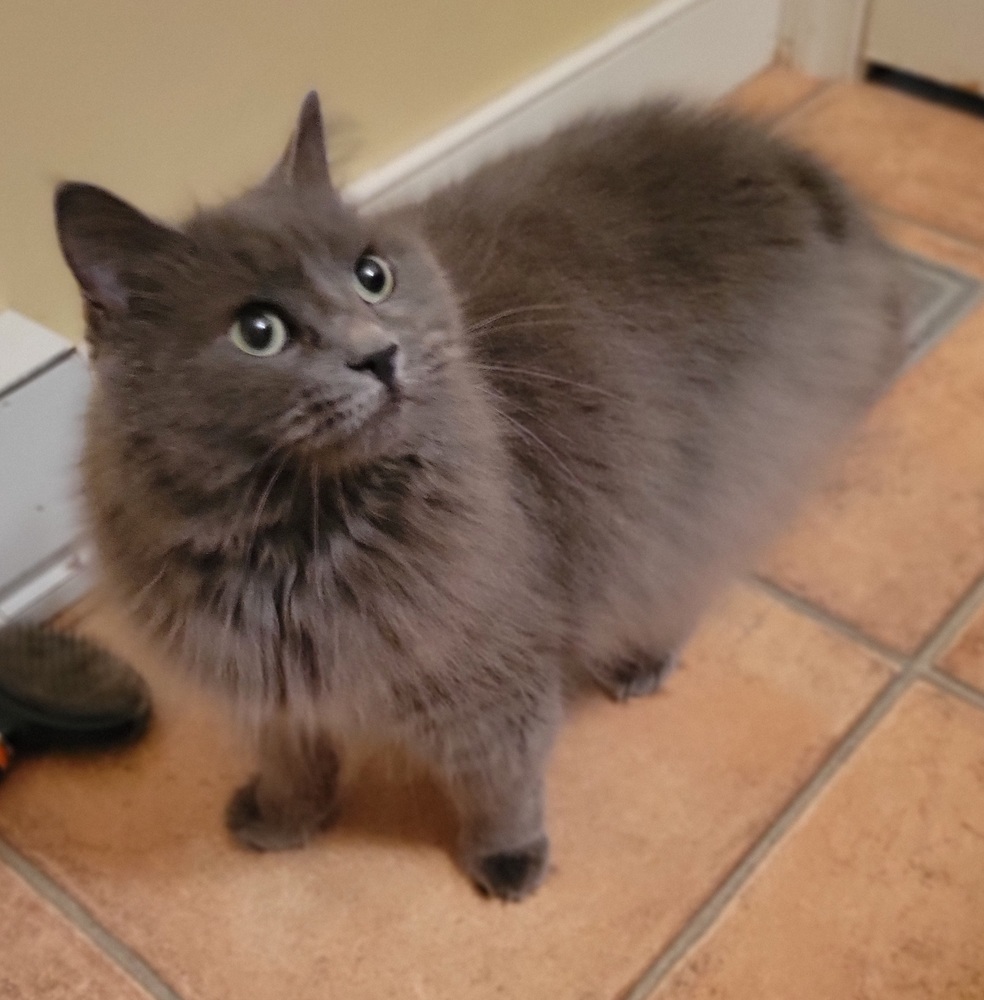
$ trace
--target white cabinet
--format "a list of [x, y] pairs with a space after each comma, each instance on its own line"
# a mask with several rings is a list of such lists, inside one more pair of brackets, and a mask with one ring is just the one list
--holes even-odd
[[89, 373], [85, 361], [70, 342], [11, 311], [0, 314], [0, 625], [7, 619], [42, 616], [55, 612], [80, 595], [87, 586], [84, 559], [79, 547], [77, 468], [81, 440], [82, 418], [89, 389]]

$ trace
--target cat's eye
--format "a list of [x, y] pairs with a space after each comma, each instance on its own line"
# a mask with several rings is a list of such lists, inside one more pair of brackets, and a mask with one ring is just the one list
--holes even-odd
[[278, 314], [267, 306], [252, 304], [241, 309], [229, 331], [229, 337], [239, 350], [256, 357], [268, 357], [278, 354], [286, 347], [289, 338], [286, 324]]
[[356, 262], [353, 273], [355, 281], [355, 288], [360, 297], [365, 301], [371, 304], [377, 304], [388, 298], [392, 292], [395, 284], [392, 268], [385, 260], [375, 254], [367, 252], [361, 255]]

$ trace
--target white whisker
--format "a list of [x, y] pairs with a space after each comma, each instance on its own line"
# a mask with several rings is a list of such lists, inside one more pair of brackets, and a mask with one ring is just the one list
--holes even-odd
[[547, 312], [557, 312], [572, 311], [572, 307], [565, 303], [543, 303], [506, 308], [497, 313], [484, 317], [468, 325], [465, 330], [465, 334], [473, 334], [498, 324], [505, 319]]
[[605, 397], [617, 400], [622, 400], [618, 395], [602, 388], [541, 371], [513, 366], [492, 364], [476, 361], [470, 361], [472, 366], [484, 371], [501, 373], [513, 376], [525, 376], [530, 378], [553, 382], [595, 393]]
[[553, 459], [557, 466], [574, 485], [584, 493], [590, 493], [587, 487], [563, 461], [553, 448], [552, 448], [530, 429], [504, 411], [501, 407], [496, 406], [495, 402], [499, 399], [493, 392], [486, 391], [486, 395], [493, 401], [493, 408], [496, 414], [508, 422], [523, 436], [537, 445]]
[[261, 519], [272, 490], [277, 480], [284, 470], [290, 457], [289, 451], [284, 456], [268, 481], [259, 500], [257, 509], [248, 538], [247, 543], [244, 548], [244, 564], [248, 564], [249, 559], [253, 551], [259, 532]]

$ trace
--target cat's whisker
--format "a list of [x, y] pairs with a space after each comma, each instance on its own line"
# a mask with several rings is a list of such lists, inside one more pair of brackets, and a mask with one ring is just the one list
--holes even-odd
[[493, 400], [493, 407], [496, 412], [501, 414], [501, 406], [508, 406], [509, 410], [521, 413], [527, 418], [538, 422], [549, 429], [550, 433], [561, 438], [577, 449], [578, 443], [567, 434], [561, 431], [547, 419], [546, 415], [528, 406], [524, 406], [514, 397], [506, 398], [496, 394], [494, 390], [485, 390], [486, 395]]
[[511, 424], [524, 436], [531, 440], [552, 457], [555, 462], [571, 483], [584, 493], [589, 493], [588, 488], [559, 457], [556, 452], [531, 430], [501, 411], [499, 415], [503, 417]]
[[164, 569], [160, 568], [148, 582], [130, 595], [127, 599], [127, 606], [139, 614], [144, 611], [142, 604], [145, 597], [154, 589], [164, 576]]
[[573, 309], [568, 303], [541, 303], [507, 308], [497, 313], [482, 318], [468, 325], [465, 330], [466, 334], [473, 334], [498, 324], [505, 319], [545, 312], [569, 312], [573, 314]]
[[535, 312], [568, 310], [572, 308], [568, 302], [542, 302], [540, 303], [527, 303], [516, 306], [507, 307], [500, 311], [483, 318], [481, 322], [493, 321], [513, 315]]
[[335, 484], [338, 503], [339, 514], [345, 534], [350, 538], [354, 538], [349, 519], [349, 511], [340, 477], [335, 476]]
[[247, 543], [244, 548], [244, 563], [248, 564], [249, 560], [252, 555], [259, 533], [262, 516], [276, 481], [284, 470], [290, 458], [290, 453], [286, 452], [268, 481], [259, 500], [257, 510], [253, 520]]
[[497, 415], [508, 422], [524, 437], [536, 444], [551, 457], [570, 482], [583, 492], [590, 493], [587, 487], [563, 461], [553, 448], [552, 448], [530, 429], [504, 411], [501, 407], [494, 405], [499, 398], [493, 392], [485, 392], [493, 402], [493, 409]]
[[310, 478], [312, 489], [312, 550], [315, 555], [320, 551], [319, 510], [320, 505], [319, 484], [319, 474], [316, 466], [312, 464], [310, 471]]
[[[338, 502], [339, 515], [344, 532], [354, 542], [356, 537], [352, 529], [350, 518], [350, 513], [345, 496], [341, 478], [336, 476], [335, 481], [336, 494]], [[360, 619], [364, 618], [364, 610], [362, 604], [359, 600], [357, 590], [348, 587], [357, 614]], [[338, 578], [338, 568], [332, 563], [333, 574]]]
[[263, 481], [257, 474], [270, 460], [284, 449], [284, 444], [279, 441], [269, 448], [257, 459], [250, 470], [248, 492], [248, 500], [251, 501], [254, 495], [258, 494], [259, 488], [259, 484]]
[[498, 335], [507, 332], [524, 331], [536, 328], [539, 334], [543, 335], [543, 328], [551, 329], [561, 332], [569, 329], [574, 321], [566, 317], [530, 318], [525, 318], [518, 317], [468, 330], [468, 334], [474, 342], [489, 334], [494, 334]]
[[513, 399], [509, 404], [511, 408], [517, 409], [521, 412], [529, 419], [535, 420], [549, 430], [551, 434], [561, 438], [576, 449], [579, 444], [567, 434], [557, 428], [555, 424], [547, 420], [545, 415], [536, 411], [531, 408], [520, 405]]
[[541, 371], [511, 366], [490, 364], [471, 360], [470, 364], [474, 367], [484, 371], [527, 377], [557, 383], [576, 388], [620, 401], [621, 397], [602, 388]]

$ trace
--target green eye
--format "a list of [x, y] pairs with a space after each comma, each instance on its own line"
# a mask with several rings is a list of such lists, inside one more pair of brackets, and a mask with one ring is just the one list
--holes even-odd
[[289, 338], [287, 328], [282, 318], [266, 306], [251, 305], [243, 308], [229, 330], [229, 336], [233, 343], [244, 353], [257, 357], [269, 357], [280, 353], [287, 345]]
[[354, 270], [355, 288], [360, 297], [369, 304], [377, 304], [389, 297], [394, 287], [394, 277], [392, 269], [388, 263], [379, 256], [367, 252], [360, 256], [355, 264]]

